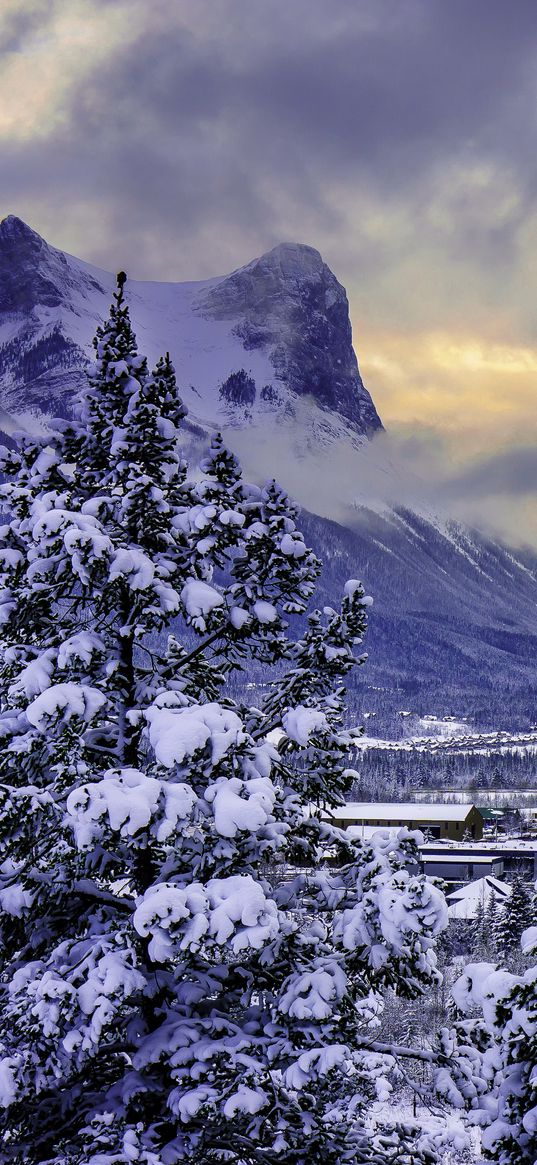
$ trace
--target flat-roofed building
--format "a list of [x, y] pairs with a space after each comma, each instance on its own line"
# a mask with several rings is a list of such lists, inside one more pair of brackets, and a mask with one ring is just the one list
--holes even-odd
[[529, 881], [537, 881], [537, 840], [511, 839], [500, 838], [494, 841], [485, 840], [478, 844], [462, 842], [454, 847], [453, 843], [441, 844], [426, 841], [420, 848], [421, 859], [442, 861], [447, 854], [469, 863], [480, 857], [488, 859], [492, 857], [501, 862], [503, 873], [511, 876], [516, 872]]
[[488, 876], [497, 877], [504, 873], [503, 863], [500, 857], [492, 853], [487, 856], [477, 856], [467, 852], [452, 853], [448, 851], [444, 854], [427, 854], [420, 850], [421, 864], [424, 872], [427, 876], [441, 878], [448, 883], [457, 883], [470, 882]]
[[461, 841], [465, 835], [478, 840], [483, 836], [483, 819], [476, 806], [468, 804], [411, 803], [407, 802], [395, 803], [364, 803], [352, 802], [331, 810], [331, 819], [338, 828], [360, 827], [395, 828], [403, 826], [429, 833], [432, 837]]

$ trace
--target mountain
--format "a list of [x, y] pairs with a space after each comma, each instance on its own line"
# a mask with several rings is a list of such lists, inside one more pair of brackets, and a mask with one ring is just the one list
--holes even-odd
[[[208, 431], [222, 426], [251, 471], [275, 473], [314, 512], [334, 512], [321, 504], [325, 486], [341, 499], [345, 525], [304, 512], [303, 526], [325, 564], [318, 599], [332, 602], [347, 577], [361, 577], [374, 598], [367, 643], [369, 665], [357, 671], [353, 689], [357, 717], [364, 710], [376, 715], [379, 731], [395, 731], [398, 711], [472, 717], [480, 727], [525, 728], [537, 719], [536, 555], [514, 551], [460, 525], [403, 507], [374, 506], [362, 469], [365, 444], [383, 428], [371, 398], [363, 384], [353, 350], [346, 292], [315, 249], [299, 244], [283, 244], [231, 274], [201, 282], [163, 284], [128, 280], [128, 302], [141, 349], [152, 361], [169, 349], [189, 413], [191, 441], [203, 441]], [[95, 328], [106, 315], [115, 282], [114, 276], [57, 250], [12, 215], [0, 223], [0, 429], [9, 434], [15, 427], [40, 427], [51, 414], [68, 414], [74, 391], [82, 382]]]
[[375, 714], [370, 726], [371, 735], [393, 735], [402, 729], [401, 712], [465, 718], [480, 728], [526, 729], [537, 722], [537, 556], [532, 552], [515, 551], [453, 521], [437, 522], [404, 508], [380, 513], [361, 506], [351, 529], [306, 513], [301, 520], [309, 540], [324, 563], [316, 603], [331, 602], [348, 577], [360, 577], [374, 599], [365, 646], [368, 653], [367, 665], [356, 670], [353, 682], [355, 711]]
[[[346, 292], [315, 249], [299, 244], [283, 244], [228, 276], [192, 283], [128, 282], [128, 302], [141, 349], [154, 361], [163, 351], [170, 351], [192, 423], [204, 429], [217, 425], [273, 427], [299, 418], [303, 448], [318, 446], [349, 434], [358, 445], [382, 424], [360, 376], [353, 347]], [[106, 316], [115, 277], [54, 248], [18, 218], [9, 215], [0, 225], [0, 406], [27, 423], [30, 414], [38, 422], [51, 414], [68, 412], [74, 389], [80, 384], [96, 326]], [[9, 417], [0, 420], [9, 429]]]

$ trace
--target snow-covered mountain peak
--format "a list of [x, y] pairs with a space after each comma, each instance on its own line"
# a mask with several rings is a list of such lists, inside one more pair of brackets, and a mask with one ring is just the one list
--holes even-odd
[[248, 352], [266, 352], [280, 388], [291, 390], [292, 398], [286, 401], [288, 415], [294, 417], [293, 398], [312, 398], [319, 409], [333, 413], [351, 423], [355, 435], [367, 435], [382, 427], [374, 405], [361, 379], [353, 346], [348, 302], [345, 290], [317, 250], [304, 244], [283, 243], [219, 281], [199, 295], [198, 310], [207, 317], [217, 320], [235, 320], [234, 332]]
[[[361, 379], [353, 347], [346, 292], [316, 249], [300, 243], [283, 243], [227, 276], [190, 283], [127, 282], [127, 299], [141, 348], [153, 362], [163, 351], [170, 351], [192, 420], [206, 428], [261, 426], [264, 431], [282, 423], [292, 429], [297, 454], [349, 435], [359, 444], [382, 425]], [[0, 408], [45, 418], [52, 413], [68, 411], [73, 390], [78, 389], [96, 325], [106, 316], [115, 277], [53, 247], [19, 218], [10, 214], [0, 225]]]
[[253, 260], [247, 267], [261, 266], [268, 269], [273, 268], [281, 272], [284, 278], [294, 277], [298, 279], [316, 276], [325, 265], [320, 252], [311, 246], [301, 243], [283, 242], [262, 255], [259, 259]]
[[14, 215], [10, 214], [0, 221], [0, 241], [11, 238], [23, 238], [29, 236], [36, 238], [41, 238], [22, 220]]
[[[152, 365], [163, 352], [170, 351], [189, 416], [192, 464], [210, 432], [219, 427], [249, 473], [261, 480], [274, 474], [308, 509], [349, 522], [348, 530], [306, 515], [306, 533], [326, 563], [321, 602], [331, 603], [346, 579], [360, 575], [375, 598], [368, 643], [372, 661], [367, 669], [371, 709], [392, 698], [390, 692], [425, 693], [429, 712], [432, 691], [443, 687], [435, 710], [475, 708], [475, 693], [486, 689], [486, 708], [498, 707], [509, 691], [512, 708], [526, 708], [534, 686], [537, 640], [530, 626], [537, 593], [535, 562], [427, 514], [400, 508], [421, 491], [397, 488], [398, 466], [387, 464], [383, 444], [367, 440], [382, 425], [361, 379], [353, 347], [346, 292], [316, 249], [299, 243], [283, 243], [228, 275], [197, 282], [164, 283], [127, 280], [126, 296], [140, 349]], [[13, 214], [0, 222], [0, 431], [41, 427], [50, 416], [69, 412], [74, 392], [85, 383], [84, 369], [97, 325], [107, 317], [116, 277], [57, 249]], [[381, 498], [399, 498], [397, 511]], [[466, 684], [468, 704], [457, 697]], [[457, 700], [452, 699], [452, 676], [456, 682]]]
[[102, 293], [104, 289], [94, 277], [62, 252], [51, 246], [36, 232], [15, 215], [9, 215], [0, 222], [0, 312], [29, 313], [40, 307], [57, 308], [62, 304], [68, 308], [73, 306], [73, 297], [85, 299], [95, 292]]

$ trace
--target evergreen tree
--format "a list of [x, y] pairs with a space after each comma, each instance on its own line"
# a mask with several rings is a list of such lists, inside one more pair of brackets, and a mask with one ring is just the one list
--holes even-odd
[[[482, 1148], [485, 1159], [500, 1165], [534, 1165], [537, 1158], [537, 1107], [535, 1101], [535, 1081], [537, 1074], [537, 966], [532, 966], [520, 975], [497, 969], [490, 963], [469, 964], [460, 980], [454, 985], [453, 992], [461, 1016], [450, 1034], [444, 1033], [444, 1050], [451, 1054], [451, 1071], [440, 1070], [437, 1076], [438, 1091], [449, 1096], [452, 1104], [470, 1109], [474, 1119], [482, 1128]], [[522, 949], [526, 955], [537, 953], [537, 927], [531, 927], [522, 935]]]
[[485, 911], [484, 918], [484, 932], [486, 940], [486, 948], [491, 958], [497, 957], [497, 941], [496, 937], [499, 915], [500, 912], [497, 898], [492, 888]]
[[485, 888], [479, 900], [475, 917], [471, 925], [471, 938], [469, 949], [473, 959], [489, 959], [494, 958], [497, 952], [498, 909], [494, 890], [489, 887], [487, 900], [485, 897]]
[[[376, 1047], [372, 1031], [386, 986], [411, 999], [436, 980], [433, 937], [443, 924], [446, 909], [439, 891], [414, 871], [417, 851], [408, 834], [360, 845], [324, 822], [320, 807], [340, 802], [347, 786], [344, 679], [359, 662], [367, 602], [358, 582], [348, 582], [340, 608], [314, 612], [297, 638], [289, 631], [313, 593], [319, 565], [297, 527], [297, 509], [274, 481], [263, 489], [247, 483], [220, 436], [214, 439], [199, 476], [189, 477], [177, 441], [184, 413], [167, 356], [151, 374], [136, 347], [120, 278], [108, 323], [98, 331], [89, 382], [73, 421], [56, 423], [47, 436], [3, 453], [5, 524], [0, 532], [1, 751], [0, 756], [0, 1103], [5, 1111], [0, 1163], [56, 1165], [171, 1165], [175, 1162], [296, 1165], [432, 1161], [432, 1150], [405, 1127], [385, 1135], [367, 1133], [363, 1118], [385, 1055], [391, 1064], [398, 1049]], [[231, 700], [225, 680], [255, 658], [274, 680], [264, 701]]]
[[473, 955], [478, 955], [486, 949], [487, 942], [486, 937], [485, 912], [484, 897], [482, 896], [478, 901], [475, 919], [472, 925], [471, 950]]
[[521, 935], [530, 925], [533, 921], [532, 898], [531, 892], [521, 876], [516, 874], [511, 883], [511, 892], [499, 912], [495, 923], [494, 934], [495, 946], [500, 957], [504, 959], [508, 957], [519, 950]]

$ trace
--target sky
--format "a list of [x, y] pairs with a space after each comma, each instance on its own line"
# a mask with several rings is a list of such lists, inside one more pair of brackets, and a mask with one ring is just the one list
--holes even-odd
[[3, 0], [0, 9], [0, 214], [16, 213], [54, 245], [109, 270], [125, 268], [132, 278], [193, 279], [230, 271], [282, 241], [299, 241], [317, 247], [347, 290], [360, 369], [400, 457], [438, 465], [462, 504], [470, 495], [516, 523], [533, 505], [536, 454], [537, 306], [537, 15], [534, 0], [275, 0], [55, 0]]

